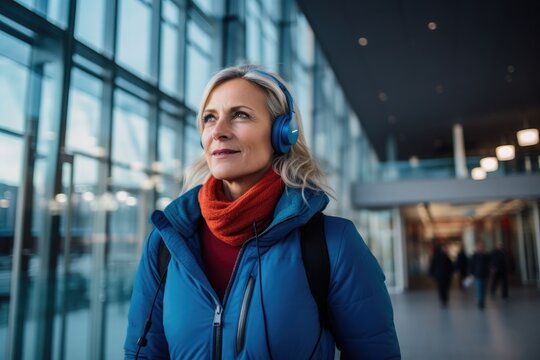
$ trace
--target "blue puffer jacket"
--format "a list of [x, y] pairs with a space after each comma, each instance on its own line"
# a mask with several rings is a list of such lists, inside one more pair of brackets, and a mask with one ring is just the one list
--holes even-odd
[[[277, 205], [272, 223], [261, 233], [244, 244], [238, 257], [224, 301], [220, 301], [204, 273], [199, 244], [199, 226], [201, 215], [197, 197], [199, 186], [177, 199], [162, 212], [156, 211], [151, 217], [154, 228], [146, 242], [136, 277], [130, 306], [128, 331], [124, 347], [126, 359], [133, 359], [137, 350], [137, 339], [141, 334], [159, 284], [158, 248], [161, 237], [172, 254], [164, 289], [158, 291], [152, 314], [152, 324], [147, 336], [148, 344], [140, 350], [138, 359], [268, 359], [270, 350], [272, 359], [308, 359], [313, 352], [312, 359], [334, 359], [335, 342], [346, 359], [400, 359], [400, 350], [394, 326], [392, 306], [384, 282], [384, 276], [377, 262], [350, 221], [341, 218], [325, 216], [325, 230], [331, 270], [328, 304], [334, 334], [324, 330], [319, 340], [320, 329], [317, 306], [309, 288], [301, 256], [299, 227], [306, 223], [314, 214], [327, 206], [328, 198], [323, 193], [306, 191], [307, 206], [298, 189], [286, 189]], [[258, 272], [257, 242], [263, 275]]]

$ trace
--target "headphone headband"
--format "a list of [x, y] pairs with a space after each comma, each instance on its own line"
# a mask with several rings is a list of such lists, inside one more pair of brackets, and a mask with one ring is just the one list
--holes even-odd
[[293, 145], [297, 142], [299, 133], [297, 123], [294, 114], [294, 103], [290, 93], [286, 87], [278, 78], [271, 74], [258, 69], [254, 69], [250, 71], [272, 79], [275, 82], [285, 95], [289, 113], [278, 116], [274, 121], [272, 127], [272, 133], [271, 137], [272, 145], [276, 153], [281, 154], [287, 153]]

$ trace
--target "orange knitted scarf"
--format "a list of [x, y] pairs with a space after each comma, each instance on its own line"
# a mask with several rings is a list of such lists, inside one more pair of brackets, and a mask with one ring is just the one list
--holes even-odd
[[279, 175], [270, 168], [260, 180], [239, 198], [233, 201], [228, 200], [224, 192], [222, 182], [212, 176], [207, 180], [199, 191], [198, 198], [200, 204], [202, 215], [212, 233], [223, 242], [233, 246], [239, 246], [254, 235], [253, 223], [257, 223], [257, 230], [262, 231], [271, 221], [275, 207], [283, 191], [284, 184]]

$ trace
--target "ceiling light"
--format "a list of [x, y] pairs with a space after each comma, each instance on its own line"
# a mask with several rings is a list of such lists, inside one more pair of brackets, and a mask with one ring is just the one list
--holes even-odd
[[501, 161], [505, 161], [514, 159], [515, 155], [515, 147], [512, 145], [504, 145], [496, 147], [496, 155], [497, 159]]
[[362, 46], [367, 46], [368, 42], [367, 38], [363, 37], [360, 37], [358, 41], [359, 45]]
[[508, 65], [507, 68], [507, 70], [509, 73], [513, 73], [515, 71], [515, 67], [512, 65]]
[[444, 92], [444, 88], [443, 85], [439, 84], [437, 85], [436, 85], [435, 89], [438, 94], [442, 94]]
[[383, 102], [386, 102], [388, 99], [388, 97], [386, 93], [384, 92], [380, 92], [378, 95], [379, 100]]
[[428, 23], [428, 26], [429, 30], [433, 31], [437, 29], [437, 24], [434, 22], [432, 21]]
[[477, 168], [473, 168], [471, 172], [471, 177], [475, 180], [482, 180], [486, 178], [486, 172], [480, 167], [475, 167]]
[[496, 157], [485, 157], [480, 160], [480, 165], [483, 170], [487, 172], [497, 171], [498, 167], [498, 162]]
[[517, 134], [518, 142], [520, 146], [529, 146], [538, 144], [539, 140], [539, 134], [538, 129], [532, 128], [530, 129], [526, 129], [518, 131]]

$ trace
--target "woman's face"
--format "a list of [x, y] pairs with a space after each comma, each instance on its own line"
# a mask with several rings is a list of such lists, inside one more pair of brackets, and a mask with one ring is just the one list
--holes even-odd
[[202, 140], [205, 155], [210, 171], [214, 177], [223, 181], [226, 194], [232, 199], [238, 198], [259, 180], [271, 165], [273, 153], [271, 142], [271, 129], [272, 123], [270, 114], [267, 109], [265, 92], [257, 86], [244, 79], [233, 79], [220, 84], [211, 92], [202, 114], [203, 125]]

